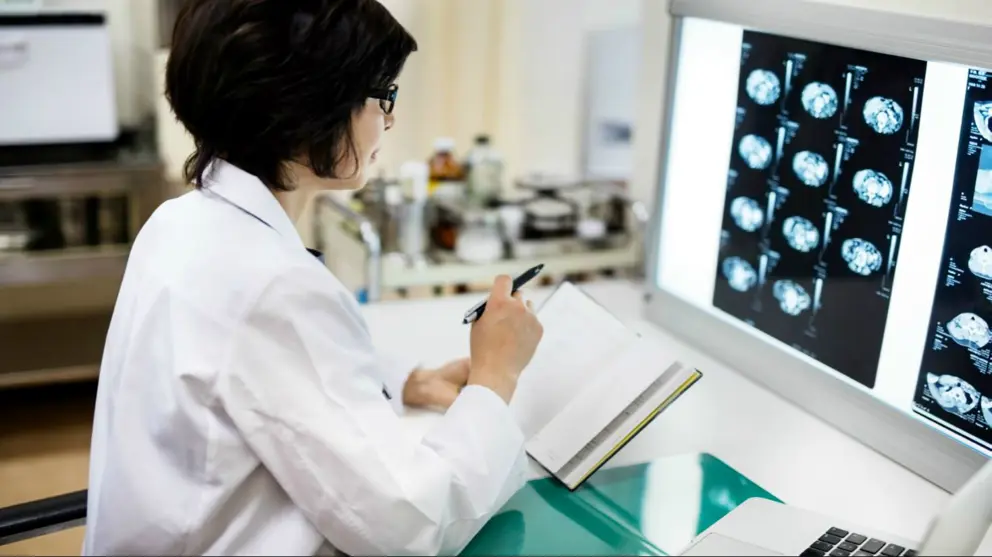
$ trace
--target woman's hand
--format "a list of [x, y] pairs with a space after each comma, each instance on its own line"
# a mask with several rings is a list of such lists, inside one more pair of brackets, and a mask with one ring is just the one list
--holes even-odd
[[464, 358], [447, 363], [438, 369], [417, 369], [411, 373], [404, 387], [403, 394], [403, 401], [405, 405], [416, 408], [432, 408], [444, 410], [451, 406], [468, 380], [470, 367], [470, 358]]

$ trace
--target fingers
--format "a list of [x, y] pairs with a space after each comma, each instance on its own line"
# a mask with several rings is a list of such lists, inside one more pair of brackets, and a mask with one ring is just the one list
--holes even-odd
[[496, 278], [491, 295], [491, 299], [507, 300], [511, 297], [512, 291], [512, 279], [507, 275], [501, 275]]
[[453, 385], [448, 384], [438, 388], [433, 405], [443, 409], [447, 409], [454, 404], [460, 393], [460, 389]]
[[457, 385], [462, 386], [467, 382], [470, 372], [470, 358], [463, 358], [452, 362], [444, 368], [444, 375], [447, 380]]

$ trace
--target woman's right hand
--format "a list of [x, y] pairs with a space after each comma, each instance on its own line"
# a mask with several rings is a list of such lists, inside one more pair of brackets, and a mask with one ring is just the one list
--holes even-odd
[[504, 275], [497, 278], [487, 302], [485, 312], [473, 325], [470, 339], [471, 365], [468, 383], [488, 387], [509, 403], [515, 391], [519, 375], [530, 362], [543, 335], [543, 329], [529, 303], [524, 301], [520, 293], [512, 294], [512, 278]]

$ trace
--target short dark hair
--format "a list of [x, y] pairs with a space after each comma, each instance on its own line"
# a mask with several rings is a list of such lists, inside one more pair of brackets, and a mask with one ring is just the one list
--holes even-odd
[[358, 169], [359, 155], [353, 140], [351, 124], [353, 114], [364, 106], [371, 91], [389, 86], [396, 80], [409, 55], [418, 49], [414, 37], [376, 0], [188, 0], [177, 14], [166, 72], [166, 95], [179, 122], [189, 131], [197, 148], [185, 164], [185, 179], [199, 186], [211, 161], [220, 157], [254, 175], [275, 192], [292, 189], [285, 176], [285, 162], [304, 159], [317, 176], [334, 178], [341, 162], [352, 156]]

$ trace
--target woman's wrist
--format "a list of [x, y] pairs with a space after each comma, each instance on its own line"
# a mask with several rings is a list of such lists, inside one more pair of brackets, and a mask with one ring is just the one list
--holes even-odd
[[475, 385], [487, 388], [494, 392], [508, 404], [509, 404], [517, 387], [517, 379], [513, 376], [509, 374], [496, 371], [490, 371], [483, 368], [481, 369], [473, 369], [468, 381], [468, 385]]

